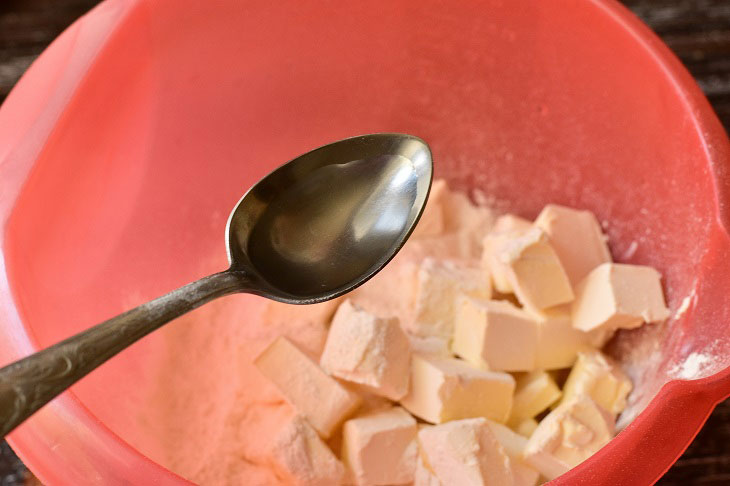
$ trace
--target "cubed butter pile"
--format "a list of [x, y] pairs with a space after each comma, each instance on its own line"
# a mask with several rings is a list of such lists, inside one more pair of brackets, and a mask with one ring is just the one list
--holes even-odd
[[[551, 480], [586, 460], [614, 436], [616, 416], [623, 411], [632, 383], [616, 364], [598, 349], [619, 329], [629, 329], [668, 318], [658, 271], [648, 267], [613, 263], [602, 229], [591, 212], [548, 204], [533, 223], [512, 214], [493, 219], [487, 209], [472, 205], [463, 194], [452, 192], [439, 180], [420, 225], [407, 245], [430, 245], [441, 237], [476, 243], [482, 254], [469, 250], [440, 257], [438, 251], [422, 252], [415, 271], [398, 273], [413, 278], [402, 282], [403, 305], [377, 312], [377, 288], [368, 290], [368, 306], [358, 305], [358, 291], [338, 305], [322, 353], [317, 357], [305, 353], [284, 337], [277, 338], [254, 362], [292, 407], [295, 417], [274, 437], [271, 460], [277, 473], [288, 482], [303, 485], [505, 485], [534, 486], [542, 479]], [[383, 286], [384, 301], [393, 302], [393, 286]], [[572, 367], [561, 388], [555, 375]]]

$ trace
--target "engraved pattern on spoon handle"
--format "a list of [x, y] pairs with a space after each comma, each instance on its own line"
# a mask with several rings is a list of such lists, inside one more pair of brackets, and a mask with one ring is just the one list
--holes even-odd
[[225, 271], [201, 279], [99, 324], [37, 353], [10, 364], [0, 370], [0, 431], [3, 437], [45, 404], [114, 355], [171, 320], [215, 298], [244, 290], [246, 286], [246, 279], [242, 272]]

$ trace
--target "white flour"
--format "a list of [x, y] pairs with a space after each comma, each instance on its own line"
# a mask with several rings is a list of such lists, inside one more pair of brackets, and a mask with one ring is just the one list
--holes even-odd
[[714, 355], [710, 352], [701, 353], [699, 352], [691, 352], [685, 360], [674, 365], [669, 371], [670, 376], [680, 379], [687, 380], [696, 379], [710, 375], [713, 368]]
[[675, 320], [681, 317], [689, 308], [692, 305], [695, 298], [695, 285], [693, 285], [692, 292], [683, 299], [680, 305], [676, 311], [674, 315]]

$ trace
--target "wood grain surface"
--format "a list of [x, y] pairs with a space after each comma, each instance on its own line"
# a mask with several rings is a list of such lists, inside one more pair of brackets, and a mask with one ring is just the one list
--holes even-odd
[[[625, 4], [654, 29], [682, 60], [707, 95], [726, 128], [730, 130], [730, 0], [623, 0]], [[0, 0], [0, 104], [20, 76], [43, 49], [66, 27], [96, 4], [97, 0]], [[658, 484], [665, 486], [694, 485], [730, 485], [730, 400], [719, 405], [695, 440], [684, 454]], [[19, 486], [37, 483], [23, 466], [4, 441], [0, 446], [0, 486]], [[559, 9], [559, 0], [544, 0], [556, 2]]]

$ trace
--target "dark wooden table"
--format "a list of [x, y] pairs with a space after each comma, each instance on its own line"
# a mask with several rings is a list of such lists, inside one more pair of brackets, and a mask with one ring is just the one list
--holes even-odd
[[[623, 0], [625, 4], [653, 28], [678, 55], [696, 78], [710, 100], [726, 128], [730, 130], [730, 0]], [[33, 60], [64, 28], [98, 2], [96, 0], [0, 0], [0, 104], [20, 76]], [[730, 485], [730, 400], [718, 407], [691, 446], [659, 483], [664, 486], [681, 485]], [[6, 444], [0, 444], [0, 486], [18, 486], [32, 483], [33, 479]]]

